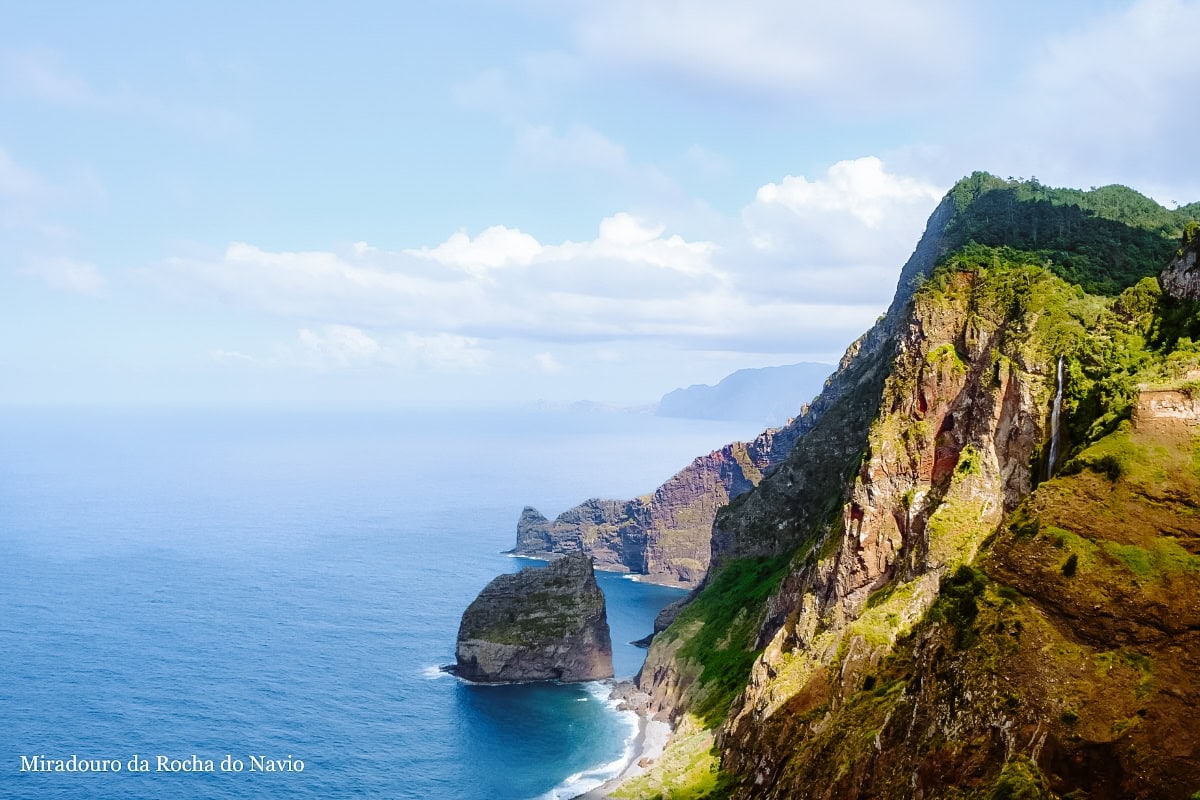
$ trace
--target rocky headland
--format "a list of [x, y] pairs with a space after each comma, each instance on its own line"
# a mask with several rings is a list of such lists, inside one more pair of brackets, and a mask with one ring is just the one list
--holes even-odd
[[580, 682], [613, 677], [612, 649], [604, 596], [596, 581], [592, 561], [586, 554], [578, 553], [553, 560], [547, 566], [501, 575], [488, 584], [464, 612], [457, 637], [456, 664], [445, 669], [472, 682], [495, 683], [543, 681]]
[[530, 506], [521, 511], [513, 553], [539, 557], [583, 551], [593, 556], [598, 569], [642, 574], [651, 582], [690, 587], [697, 585], [708, 570], [712, 524], [718, 509], [761, 482], [764, 473], [782, 461], [805, 428], [797, 420], [782, 428], [766, 430], [751, 442], [735, 442], [694, 460], [651, 494], [628, 500], [590, 499], [550, 520]]
[[683, 606], [666, 614], [629, 696], [631, 707], [672, 723], [674, 731], [663, 755], [610, 792], [615, 797], [842, 798], [1200, 798], [1200, 742], [1189, 723], [1200, 701], [1194, 677], [1200, 657], [1200, 423], [1200, 298], [1196, 257], [1200, 203], [1170, 211], [1121, 186], [1081, 192], [975, 174], [957, 184], [934, 213], [918, 251], [902, 271], [893, 306], [850, 351], [811, 409], [789, 427], [804, 427], [782, 459], [714, 516], [707, 575]]

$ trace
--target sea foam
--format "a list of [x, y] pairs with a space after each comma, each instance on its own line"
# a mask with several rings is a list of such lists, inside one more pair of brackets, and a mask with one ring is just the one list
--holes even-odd
[[617, 759], [570, 775], [562, 782], [544, 794], [539, 796], [536, 800], [568, 800], [579, 797], [599, 787], [621, 773], [634, 757], [634, 747], [639, 727], [638, 715], [634, 711], [618, 709], [619, 701], [611, 697], [612, 684], [597, 681], [583, 684], [583, 688], [593, 698], [605, 703], [610, 709], [619, 714], [629, 727], [629, 733], [625, 740], [622, 754]]

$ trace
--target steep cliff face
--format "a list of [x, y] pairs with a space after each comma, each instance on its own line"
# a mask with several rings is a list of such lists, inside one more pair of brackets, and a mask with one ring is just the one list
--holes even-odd
[[[1148, 263], [1171, 246], [1159, 228], [1127, 226], [1111, 208], [1104, 219], [1062, 204], [1106, 205], [1088, 193], [1054, 192], [972, 175], [939, 208], [946, 234], [936, 270], [908, 270], [889, 313], [847, 356], [818, 404], [823, 411], [781, 465], [715, 517], [711, 567], [702, 589], [653, 643], [638, 681], [658, 713], [676, 720], [694, 768], [686, 777], [655, 769], [621, 795], [635, 797], [671, 792], [752, 798], [963, 797], [1188, 797], [1200, 787], [1200, 736], [1166, 734], [1197, 708], [1200, 692], [1191, 673], [1200, 655], [1195, 612], [1200, 584], [1200, 440], [1194, 414], [1196, 350], [1189, 339], [1199, 308], [1162, 295]], [[1021, 247], [1050, 235], [1059, 253], [971, 243], [1010, 229]], [[1140, 198], [1134, 216], [1165, 227], [1172, 213]], [[1118, 297], [1087, 294], [1079, 286], [1127, 288]]]
[[963, 566], [940, 580], [938, 599], [921, 621], [884, 656], [868, 660], [854, 640], [771, 714], [759, 721], [752, 737], [733, 726], [724, 741], [726, 768], [745, 772], [736, 796], [759, 798], [994, 797], [1190, 798], [1200, 786], [1200, 737], [1191, 723], [1200, 699], [1200, 516], [1199, 438], [1195, 426], [1178, 420], [1144, 430], [1124, 425], [1067, 463], [1063, 474], [1041, 485], [995, 534], [973, 567]]
[[762, 480], [763, 472], [781, 461], [799, 434], [800, 426], [794, 423], [785, 428], [767, 430], [750, 443], [736, 442], [695, 460], [650, 495], [626, 501], [592, 499], [561, 514], [552, 522], [530, 507], [525, 508], [518, 523], [516, 553], [534, 555], [585, 552], [593, 556], [598, 568], [643, 574], [656, 581], [691, 586], [701, 581], [709, 564], [712, 521], [718, 509]]
[[455, 674], [475, 682], [519, 682], [549, 680], [572, 682], [605, 679], [613, 675], [612, 649], [603, 594], [596, 581], [590, 558], [581, 553], [556, 559], [544, 568], [527, 568], [518, 573], [501, 575], [488, 584], [464, 612], [457, 637]]
[[[918, 245], [902, 270], [900, 285], [890, 311], [870, 332], [852, 345], [819, 396], [785, 427], [767, 430], [750, 443], [737, 442], [698, 458], [651, 494], [630, 501], [590, 500], [550, 521], [534, 509], [525, 507], [518, 524], [515, 552], [529, 555], [585, 551], [593, 555], [599, 568], [640, 573], [656, 581], [696, 587], [708, 572], [711, 558], [726, 556], [727, 544], [713, 544], [713, 524], [719, 509], [752, 490], [790, 455], [798, 442], [807, 439], [829, 409], [838, 416], [823, 428], [827, 444], [812, 447], [814, 460], [820, 458], [822, 448], [853, 449], [857, 431], [852, 420], [873, 412], [869, 401], [859, 402], [859, 395], [879, 391], [892, 333], [919, 276], [928, 274], [945, 251], [944, 230], [954, 216], [955, 203], [949, 195], [935, 210]], [[775, 554], [793, 542], [798, 532], [796, 527], [781, 533], [773, 546], [758, 542], [751, 549]], [[818, 463], [813, 469], [815, 482], [827, 486], [825, 469]]]
[[[1010, 318], [1009, 298], [994, 294], [1015, 276], [958, 272], [941, 285], [919, 292], [897, 338], [886, 337], [883, 325], [852, 350], [835, 380], [842, 391], [829, 397], [829, 408], [780, 467], [752, 492], [717, 515], [712, 542], [714, 565], [775, 558], [800, 550], [782, 587], [769, 598], [750, 650], [766, 647], [750, 678], [752, 701], [743, 713], [748, 725], [774, 710], [787, 692], [838, 650], [847, 631], [864, 612], [869, 594], [892, 580], [905, 584], [904, 592], [861, 622], [874, 648], [888, 645], [900, 628], [920, 617], [934, 596], [940, 573], [973, 557], [981, 532], [989, 529], [1028, 492], [1054, 386], [1055, 362], [1038, 331], [1059, 330], [1071, 321], [1081, 336], [1084, 328], [1068, 314], [1052, 321], [1032, 315], [1017, 323]], [[645, 687], [668, 713], [697, 706], [704, 683], [676, 658], [663, 656], [672, 639], [666, 636], [657, 650], [652, 647], [643, 676]], [[1069, 286], [1047, 274], [1026, 275], [1025, 297], [1058, 298], [1071, 305]]]
[[[768, 615], [758, 635], [763, 649], [752, 670], [746, 690], [722, 731], [728, 769], [749, 776], [755, 786], [775, 786], [794, 753], [774, 740], [748, 735], [773, 721], [791, 734], [797, 695], [807, 711], [833, 702], [853, 690], [932, 605], [943, 577], [973, 560], [982, 542], [1032, 489], [1040, 446], [1051, 437], [1046, 425], [1056, 384], [1056, 343], [1061, 336], [1086, 336], [1085, 321], [1095, 315], [1094, 302], [1076, 297], [1064, 282], [1038, 269], [952, 272], [917, 294], [885, 386], [878, 417], [870, 424], [865, 458], [819, 548], [816, 542], [768, 605]], [[790, 797], [791, 783], [774, 796]]]

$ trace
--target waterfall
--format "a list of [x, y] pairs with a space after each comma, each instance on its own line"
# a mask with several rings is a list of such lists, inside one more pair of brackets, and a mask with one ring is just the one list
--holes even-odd
[[1060, 438], [1060, 420], [1062, 404], [1065, 366], [1064, 357], [1060, 355], [1057, 362], [1056, 385], [1052, 408], [1050, 427], [1051, 437], [1049, 455], [1046, 468], [1046, 479], [1048, 480], [1051, 476], [1059, 454]]

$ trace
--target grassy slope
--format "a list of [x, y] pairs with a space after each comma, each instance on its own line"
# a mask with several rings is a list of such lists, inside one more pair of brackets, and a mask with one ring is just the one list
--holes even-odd
[[921, 623], [856, 691], [830, 705], [833, 691], [796, 697], [788, 713], [763, 730], [783, 743], [801, 743], [777, 783], [784, 796], [829, 786], [832, 796], [909, 797], [915, 780], [929, 797], [995, 798], [1046, 797], [1188, 797], [1200, 788], [1200, 731], [1193, 722], [1200, 701], [1200, 432], [1142, 433], [1123, 427], [1080, 454], [1081, 463], [1100, 464], [1104, 455], [1119, 452], [1128, 469], [1115, 476], [1085, 468], [1042, 484], [990, 543], [977, 562], [943, 581], [940, 599]]

